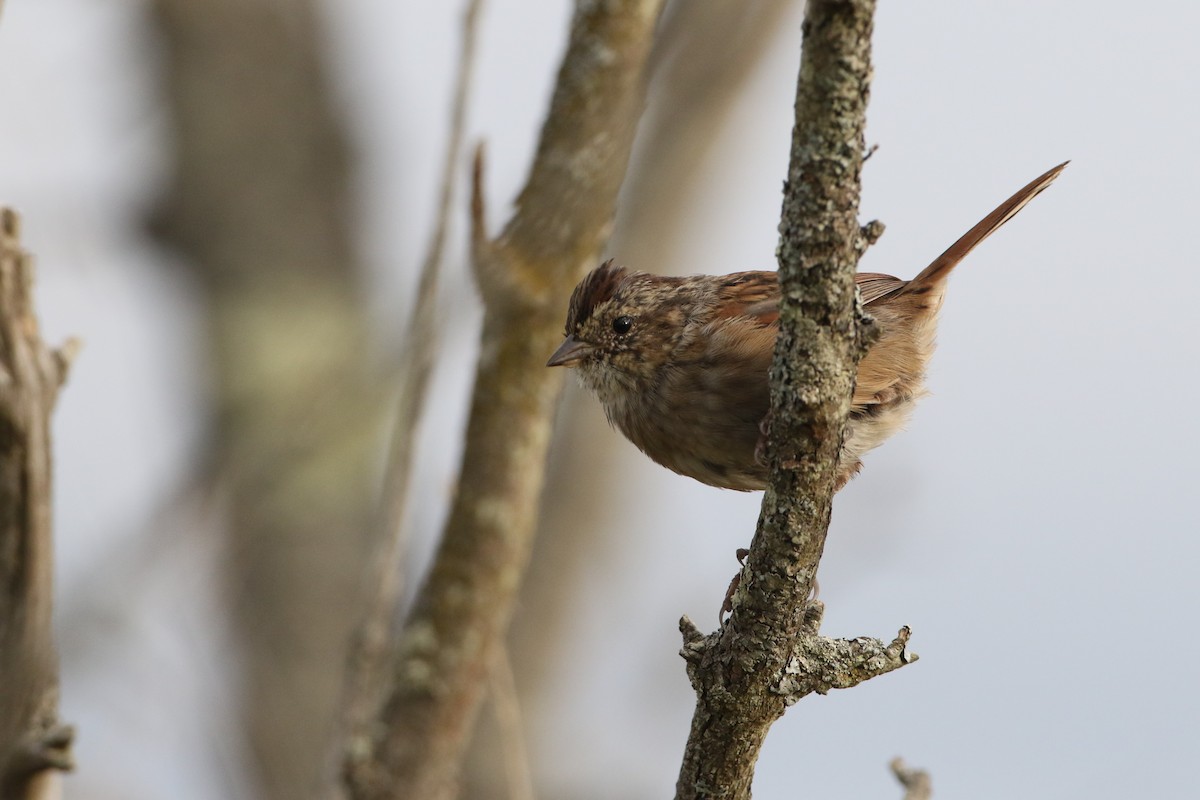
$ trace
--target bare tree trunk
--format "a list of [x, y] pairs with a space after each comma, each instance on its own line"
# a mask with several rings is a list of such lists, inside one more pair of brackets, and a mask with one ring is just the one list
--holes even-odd
[[73, 731], [58, 720], [58, 661], [52, 635], [53, 563], [50, 417], [75, 349], [73, 341], [61, 350], [50, 350], [40, 336], [32, 298], [33, 265], [30, 256], [21, 249], [18, 216], [10, 209], [0, 209], [0, 797], [13, 800], [47, 800], [58, 795], [58, 771], [72, 769], [70, 748]]
[[157, 221], [161, 233], [184, 252], [207, 294], [214, 386], [213, 442], [220, 480], [227, 489], [229, 537], [228, 592], [243, 651], [246, 674], [244, 713], [259, 781], [267, 797], [292, 800], [317, 793], [336, 716], [350, 632], [361, 616], [361, 582], [368, 546], [371, 457], [378, 449], [379, 391], [366, 370], [367, 325], [358, 290], [359, 270], [347, 218], [348, 154], [323, 75], [317, 7], [313, 0], [157, 0], [154, 5], [164, 42], [166, 85], [174, 132], [174, 181]]
[[401, 636], [385, 699], [373, 724], [351, 740], [346, 764], [348, 789], [357, 800], [398, 797], [437, 800], [455, 795], [460, 762], [485, 689], [488, 672], [503, 641], [532, 543], [552, 416], [562, 379], [544, 366], [556, 343], [569, 292], [595, 260], [606, 238], [642, 104], [644, 67], [662, 0], [619, 0], [609, 3], [578, 3], [572, 24], [571, 37], [528, 183], [518, 198], [516, 214], [496, 241], [487, 236], [482, 202], [481, 165], [477, 159], [473, 205], [473, 261], [486, 311], [462, 471], [441, 547]]
[[779, 336], [772, 368], [767, 457], [771, 472], [757, 529], [727, 624], [706, 638], [685, 618], [681, 621], [688, 674], [697, 695], [697, 704], [677, 786], [677, 800], [700, 798], [749, 798], [754, 768], [767, 731], [787, 707], [809, 693], [849, 687], [909, 662], [906, 628], [889, 645], [874, 639], [837, 640], [818, 636], [823, 605], [808, 600], [828, 528], [839, 452], [857, 369], [871, 329], [857, 305], [854, 275], [867, 239], [857, 221], [864, 144], [863, 135], [871, 69], [870, 51], [875, 0], [809, 0], [806, 10], [790, 163], [780, 226], [779, 270], [782, 293]]

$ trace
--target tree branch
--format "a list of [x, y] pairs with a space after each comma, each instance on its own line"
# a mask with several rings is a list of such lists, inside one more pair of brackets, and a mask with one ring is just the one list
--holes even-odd
[[515, 679], [507, 648], [503, 644], [497, 648], [497, 658], [493, 665], [489, 689], [497, 723], [500, 730], [509, 800], [534, 800], [535, 795], [522, 722], [522, 717]]
[[618, 0], [577, 3], [566, 53], [529, 180], [517, 200], [517, 211], [498, 239], [488, 242], [482, 200], [482, 160], [476, 169], [474, 267], [485, 306], [482, 343], [459, 484], [439, 552], [400, 638], [385, 699], [375, 715], [373, 728], [352, 740], [345, 766], [349, 793], [358, 800], [397, 797], [429, 799], [452, 797], [462, 754], [487, 684], [486, 677], [509, 622], [534, 531], [552, 417], [563, 377], [544, 367], [546, 355], [554, 350], [570, 289], [596, 261], [606, 238], [642, 104], [644, 66], [663, 0]]
[[74, 730], [58, 721], [58, 664], [52, 636], [53, 565], [50, 416], [78, 345], [73, 339], [60, 350], [51, 350], [40, 337], [32, 299], [33, 264], [29, 255], [21, 248], [18, 216], [10, 209], [0, 209], [0, 688], [0, 797], [27, 800], [55, 796], [49, 771], [72, 769], [70, 748]]
[[810, 0], [806, 9], [791, 154], [780, 226], [779, 269], [782, 294], [780, 332], [770, 376], [771, 398], [766, 455], [772, 471], [758, 525], [726, 625], [706, 638], [685, 619], [681, 624], [688, 675], [699, 697], [677, 787], [676, 798], [749, 798], [755, 762], [770, 725], [804, 694], [849, 687], [914, 660], [905, 650], [909, 633], [905, 627], [890, 645], [873, 639], [836, 640], [818, 636], [823, 605], [808, 600], [827, 534], [838, 457], [858, 364], [873, 329], [857, 302], [854, 278], [859, 256], [880, 228], [861, 228], [857, 218], [870, 72], [870, 45], [874, 0]]
[[447, 149], [443, 163], [435, 225], [421, 268], [417, 290], [398, 357], [399, 376], [394, 427], [391, 434], [380, 502], [377, 552], [372, 556], [373, 588], [361, 627], [353, 641], [342, 725], [345, 731], [355, 730], [368, 721], [385, 681], [381, 679], [391, 641], [396, 604], [402, 593], [403, 559], [408, 537], [403, 525], [414, 453], [413, 446], [417, 424], [423, 412], [427, 388], [437, 348], [437, 289], [448, 235], [456, 174], [459, 169], [482, 0], [470, 0], [462, 19], [462, 45], [453, 92]]
[[153, 0], [148, 7], [157, 26], [165, 121], [171, 140], [170, 180], [152, 221], [156, 233], [181, 255], [203, 302], [209, 376], [206, 453], [224, 493], [218, 512], [228, 548], [222, 588], [239, 646], [239, 699], [250, 768], [264, 799], [283, 800], [308, 796], [319, 782], [337, 783], [327, 755], [345, 684], [346, 653], [365, 598], [363, 576], [373, 541], [370, 510], [374, 497], [384, 392], [367, 358], [371, 334], [359, 285], [362, 273], [348, 202], [354, 154], [329, 88], [322, 32], [324, 3], [319, 0]]
[[889, 765], [894, 775], [906, 791], [903, 800], [929, 800], [932, 796], [932, 786], [930, 774], [922, 770], [907, 767], [902, 759], [896, 757]]

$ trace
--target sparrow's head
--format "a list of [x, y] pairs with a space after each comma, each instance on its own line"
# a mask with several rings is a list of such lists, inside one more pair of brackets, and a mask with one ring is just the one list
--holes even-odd
[[627, 389], [634, 388], [668, 360], [679, 338], [684, 319], [674, 287], [678, 280], [629, 271], [608, 260], [591, 272], [575, 287], [570, 300], [563, 342], [547, 362], [547, 366], [579, 367], [581, 380], [590, 388], [604, 395], [604, 389], [615, 383]]

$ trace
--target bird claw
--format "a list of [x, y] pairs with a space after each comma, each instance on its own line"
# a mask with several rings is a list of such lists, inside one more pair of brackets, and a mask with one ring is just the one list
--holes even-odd
[[769, 409], [767, 413], [759, 423], [759, 430], [760, 436], [756, 444], [754, 452], [754, 459], [757, 464], [761, 466], [767, 466], [766, 450], [767, 446], [769, 430], [771, 426], [772, 417], [772, 413]]
[[[719, 614], [719, 623], [724, 621], [725, 617], [732, 612], [733, 608], [732, 601], [733, 596], [740, 584], [741, 576], [740, 570], [731, 580], [726, 591]], [[745, 560], [749, 553], [749, 550], [745, 548], [738, 548], [735, 552], [735, 556], [740, 564], [744, 566]]]

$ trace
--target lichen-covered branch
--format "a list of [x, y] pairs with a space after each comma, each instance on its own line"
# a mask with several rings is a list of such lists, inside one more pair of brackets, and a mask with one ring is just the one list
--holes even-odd
[[425, 800], [453, 797], [461, 758], [487, 684], [486, 675], [506, 630], [534, 532], [553, 411], [563, 379], [543, 366], [556, 344], [569, 291], [595, 261], [606, 238], [643, 100], [645, 63], [663, 0], [617, 0], [577, 3], [570, 38], [529, 180], [518, 198], [516, 213], [497, 240], [487, 238], [481, 188], [482, 160], [477, 160], [473, 244], [474, 267], [486, 310], [460, 480], [438, 554], [401, 633], [387, 691], [371, 729], [352, 739], [345, 765], [348, 790], [356, 800], [402, 797]]
[[72, 341], [60, 350], [51, 350], [41, 338], [32, 300], [33, 264], [20, 245], [18, 216], [10, 209], [0, 209], [0, 797], [16, 800], [37, 800], [54, 796], [53, 771], [71, 769], [72, 729], [58, 720], [58, 665], [51, 628], [53, 562], [50, 421], [55, 402], [77, 345]]
[[771, 404], [766, 455], [772, 470], [758, 525], [726, 625], [707, 638], [685, 621], [682, 625], [689, 676], [697, 693], [697, 705], [677, 787], [676, 798], [749, 798], [755, 762], [770, 725], [801, 695], [854, 685], [913, 660], [906, 652], [907, 628], [890, 644], [871, 639], [837, 640], [818, 636], [822, 606], [808, 601], [827, 533], [839, 451], [859, 361], [872, 327], [857, 307], [854, 276], [861, 251], [879, 233], [877, 226], [862, 229], [857, 217], [864, 144], [865, 113], [869, 91], [874, 0], [809, 0], [806, 11], [791, 153], [780, 227], [781, 328], [771, 372]]
[[[908, 652], [906, 647], [912, 631], [907, 627], [902, 627], [890, 644], [871, 637], [860, 637], [848, 640], [818, 636], [815, 628], [800, 636], [784, 668], [784, 674], [776, 689], [789, 706], [810, 693], [825, 694], [831, 689], [843, 689], [848, 688], [917, 660], [917, 655]], [[815, 603], [810, 606], [820, 608], [821, 604]]]

